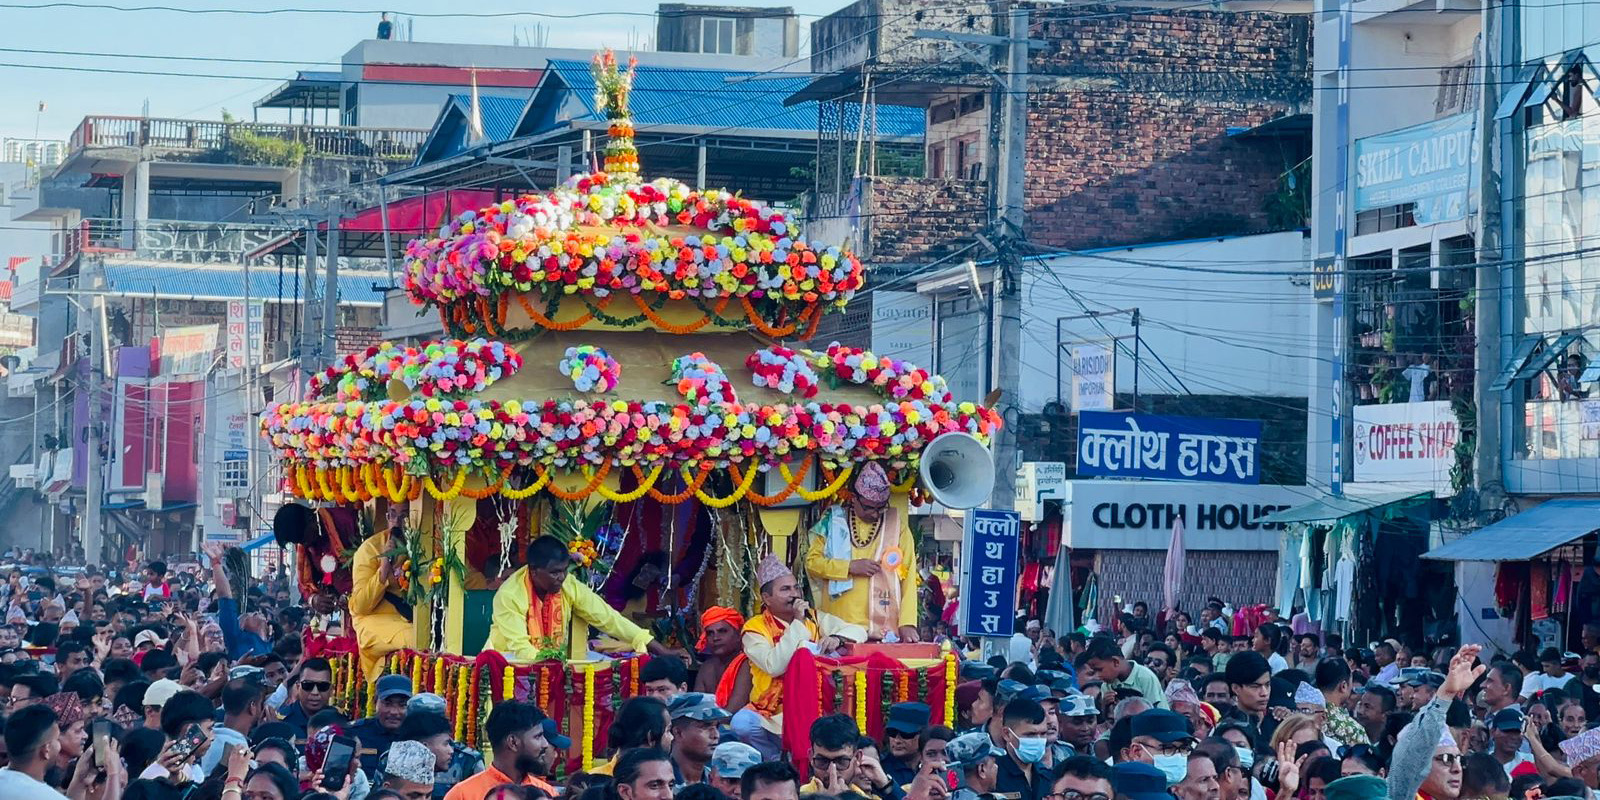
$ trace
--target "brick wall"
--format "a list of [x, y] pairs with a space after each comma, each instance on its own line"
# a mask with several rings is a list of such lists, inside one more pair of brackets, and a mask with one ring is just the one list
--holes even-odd
[[[1032, 36], [1050, 43], [1031, 57], [1026, 183], [1028, 238], [1047, 247], [1086, 248], [1268, 230], [1264, 203], [1277, 187], [1279, 177], [1304, 156], [1291, 144], [1228, 137], [1228, 128], [1253, 126], [1308, 105], [1310, 88], [1310, 26], [1305, 16], [1205, 11], [1170, 11], [1130, 14], [1126, 7], [1043, 7], [1036, 9]], [[935, 259], [964, 242], [947, 239], [975, 228], [972, 214], [987, 214], [986, 187], [913, 180], [875, 183], [872, 200], [880, 206], [872, 218], [871, 257], [884, 263], [910, 263]], [[927, 203], [937, 214], [882, 213], [915, 208]]]
[[864, 254], [871, 265], [927, 262], [944, 257], [972, 240], [972, 235], [984, 229], [988, 215], [986, 188], [978, 182], [952, 179], [876, 178], [867, 185], [869, 193], [863, 205]]

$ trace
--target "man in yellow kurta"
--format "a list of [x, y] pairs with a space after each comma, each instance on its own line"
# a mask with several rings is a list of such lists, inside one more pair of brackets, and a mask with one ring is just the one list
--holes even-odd
[[876, 462], [866, 462], [859, 468], [849, 501], [829, 507], [808, 534], [806, 566], [820, 609], [866, 629], [869, 641], [918, 642], [917, 616], [918, 602], [913, 537], [898, 508], [890, 504], [890, 485], [884, 469]]
[[358, 644], [364, 674], [370, 683], [379, 677], [381, 658], [397, 650], [415, 647], [415, 630], [412, 620], [412, 608], [397, 585], [398, 569], [386, 555], [397, 546], [404, 535], [405, 506], [391, 505], [387, 511], [388, 531], [372, 535], [358, 547], [352, 562], [352, 590], [349, 600], [350, 622]]
[[659, 656], [676, 657], [671, 651], [654, 641], [649, 633], [613, 609], [589, 587], [569, 574], [571, 557], [566, 546], [557, 537], [545, 535], [534, 540], [527, 549], [527, 565], [513, 572], [495, 594], [488, 648], [496, 650], [512, 661], [527, 662], [589, 658], [588, 628], [592, 626], [636, 651]]
[[828, 613], [813, 611], [803, 598], [794, 575], [781, 561], [769, 553], [757, 566], [756, 575], [764, 611], [746, 622], [743, 629], [742, 643], [751, 668], [750, 704], [735, 714], [730, 724], [736, 737], [759, 750], [765, 760], [778, 760], [782, 750], [783, 675], [796, 652], [803, 648], [824, 655], [832, 655], [848, 643], [866, 641], [867, 630]]

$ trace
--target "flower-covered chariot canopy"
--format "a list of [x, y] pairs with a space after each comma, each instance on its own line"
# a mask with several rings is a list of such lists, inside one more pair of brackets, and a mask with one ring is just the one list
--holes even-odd
[[[459, 350], [480, 354], [473, 364], [501, 364], [497, 381], [460, 380], [456, 371], [437, 369], [451, 389], [428, 382], [389, 384], [394, 396], [321, 390], [305, 401], [277, 404], [264, 412], [261, 431], [291, 470], [363, 470], [447, 478], [478, 470], [490, 479], [520, 465], [546, 469], [763, 467], [817, 456], [829, 467], [876, 459], [896, 468], [914, 467], [923, 446], [942, 433], [965, 432], [986, 440], [1001, 424], [993, 410], [952, 398], [943, 380], [907, 363], [836, 345], [821, 351], [790, 350], [745, 333], [680, 336], [646, 331], [553, 331], [512, 348], [494, 341], [459, 343]], [[569, 375], [556, 367], [570, 348], [601, 349], [626, 367], [612, 391], [603, 397], [578, 389]], [[355, 386], [346, 374], [366, 375], [369, 384], [382, 373], [370, 365], [396, 349], [386, 345], [329, 376], [319, 373], [318, 385]], [[690, 363], [703, 375], [714, 367], [737, 392], [693, 391], [688, 400], [680, 384]], [[805, 384], [782, 381], [784, 374], [815, 374], [822, 385], [808, 398]], [[419, 353], [441, 352], [428, 344]]]
[[852, 252], [836, 244], [811, 242], [785, 213], [719, 189], [697, 189], [668, 177], [647, 182], [629, 173], [575, 175], [565, 186], [464, 213], [442, 225], [435, 236], [413, 240], [406, 248], [405, 289], [415, 303], [439, 309], [448, 332], [505, 329], [509, 310], [513, 327], [559, 328], [575, 314], [616, 327], [644, 322], [671, 332], [663, 317], [666, 306], [698, 305], [718, 327], [756, 327], [769, 335], [786, 336], [800, 323], [812, 329], [824, 311], [841, 309], [864, 284], [863, 265]]

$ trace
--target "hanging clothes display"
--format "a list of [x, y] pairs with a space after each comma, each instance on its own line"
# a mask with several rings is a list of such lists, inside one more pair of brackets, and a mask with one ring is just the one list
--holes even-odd
[[1550, 563], [1546, 561], [1536, 561], [1529, 564], [1528, 582], [1530, 591], [1529, 607], [1530, 619], [1536, 621], [1548, 618], [1550, 614]]

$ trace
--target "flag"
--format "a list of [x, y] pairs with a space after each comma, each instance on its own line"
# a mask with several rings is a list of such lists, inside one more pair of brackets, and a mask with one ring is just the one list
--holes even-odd
[[471, 73], [471, 87], [469, 119], [469, 131], [468, 142], [469, 146], [481, 143], [485, 137], [482, 123], [478, 87], [476, 81], [476, 73], [475, 68]]
[[47, 107], [46, 102], [41, 100], [38, 104], [38, 112], [41, 113], [45, 112]]

